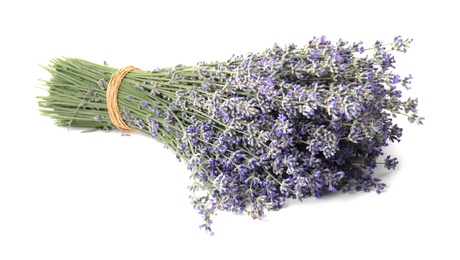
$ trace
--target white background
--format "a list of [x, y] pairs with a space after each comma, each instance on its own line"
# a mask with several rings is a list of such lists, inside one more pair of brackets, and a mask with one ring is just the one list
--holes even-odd
[[[459, 182], [458, 147], [459, 48], [458, 15], [451, 1], [207, 1], [131, 1], [75, 1], [1, 1], [0, 6], [0, 150], [0, 259], [348, 259], [459, 259]], [[400, 143], [393, 144], [385, 151], [399, 158], [400, 166], [390, 174], [380, 169], [378, 173], [390, 187], [382, 194], [368, 193], [339, 194], [290, 203], [279, 212], [269, 212], [262, 221], [223, 212], [214, 218], [214, 238], [197, 228], [202, 221], [190, 205], [187, 188], [189, 172], [159, 143], [139, 133], [123, 138], [119, 132], [81, 134], [79, 130], [56, 127], [50, 119], [39, 115], [35, 96], [43, 94], [39, 78], [48, 79], [49, 75], [37, 65], [47, 65], [51, 58], [63, 56], [81, 58], [118, 67], [132, 65], [145, 69], [226, 59], [235, 54], [260, 51], [276, 42], [304, 44], [314, 36], [326, 35], [333, 40], [341, 38], [351, 42], [362, 40], [370, 46], [377, 39], [388, 43], [396, 34], [415, 39], [408, 54], [397, 56], [397, 72], [414, 74], [413, 89], [404, 94], [419, 98], [419, 113], [427, 118], [423, 126], [411, 125], [401, 118], [404, 135]]]

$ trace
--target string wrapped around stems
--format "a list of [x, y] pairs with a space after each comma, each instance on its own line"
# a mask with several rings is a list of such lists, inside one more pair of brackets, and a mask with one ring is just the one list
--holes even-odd
[[118, 104], [118, 91], [120, 87], [121, 83], [123, 79], [130, 71], [135, 70], [140, 70], [133, 66], [128, 66], [118, 70], [116, 73], [113, 73], [107, 86], [106, 99], [108, 112], [112, 123], [119, 129], [124, 132], [132, 129], [126, 124], [121, 115]]

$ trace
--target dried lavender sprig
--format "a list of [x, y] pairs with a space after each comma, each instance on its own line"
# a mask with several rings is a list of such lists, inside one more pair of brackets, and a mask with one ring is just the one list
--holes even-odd
[[[211, 216], [215, 210], [245, 211], [255, 218], [262, 216], [265, 210], [281, 208], [286, 198], [318, 197], [327, 192], [356, 190], [368, 191], [374, 187], [379, 194], [386, 186], [371, 175], [387, 141], [399, 141], [403, 130], [393, 123], [391, 118], [404, 113], [411, 122], [421, 123], [423, 118], [417, 116], [418, 99], [400, 100], [401, 92], [396, 85], [408, 88], [411, 77], [402, 78], [393, 72], [395, 60], [385, 46], [391, 46], [391, 50], [405, 52], [411, 40], [395, 37], [393, 43], [385, 45], [377, 41], [372, 48], [364, 49], [361, 43], [338, 42], [334, 45], [322, 37], [315, 38], [302, 48], [292, 44], [282, 48], [276, 45], [260, 53], [235, 56], [224, 62], [199, 63], [195, 66], [180, 66], [152, 71], [134, 71], [128, 74], [120, 87], [119, 103], [124, 119], [131, 127], [150, 134], [163, 142], [185, 161], [192, 173], [191, 196], [194, 207], [205, 217], [203, 227], [210, 232]], [[59, 124], [84, 126], [108, 129], [112, 128], [105, 106], [105, 87], [110, 76], [116, 69], [76, 59], [56, 59], [49, 69], [53, 77], [48, 83], [50, 95], [40, 102], [44, 114], [55, 118]], [[396, 158], [386, 157], [385, 168], [394, 169], [397, 163]], [[373, 50], [373, 58], [358, 56], [366, 50]]]

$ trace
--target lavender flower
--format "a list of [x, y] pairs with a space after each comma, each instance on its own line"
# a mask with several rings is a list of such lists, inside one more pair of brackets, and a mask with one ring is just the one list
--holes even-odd
[[[178, 159], [185, 162], [191, 174], [190, 196], [193, 207], [203, 216], [202, 228], [211, 232], [212, 216], [218, 210], [246, 213], [254, 218], [261, 218], [266, 211], [282, 208], [287, 198], [302, 199], [313, 196], [318, 197], [330, 192], [355, 190], [368, 192], [373, 189], [380, 194], [386, 185], [371, 175], [379, 162], [390, 170], [395, 169], [399, 161], [389, 155], [381, 163], [382, 148], [402, 138], [402, 129], [393, 123], [393, 116], [404, 115], [411, 122], [421, 124], [424, 118], [417, 115], [418, 98], [411, 98], [401, 102], [401, 88], [409, 89], [411, 75], [403, 77], [394, 72], [396, 60], [390, 51], [406, 51], [411, 41], [398, 36], [388, 45], [377, 40], [371, 49], [365, 49], [362, 42], [350, 44], [341, 40], [334, 44], [323, 37], [311, 39], [303, 48], [290, 43], [284, 47], [276, 45], [261, 52], [233, 56], [225, 62], [199, 63], [194, 66], [180, 65], [170, 68], [136, 72], [136, 77], [128, 74], [120, 86], [118, 102], [124, 120], [130, 127], [149, 134], [159, 140], [176, 153]], [[108, 129], [112, 128], [104, 102], [107, 78], [97, 78], [97, 75], [111, 75], [116, 69], [76, 59], [55, 59], [51, 69], [56, 80], [49, 81], [50, 97], [42, 97], [40, 104], [44, 113], [56, 119], [60, 125], [74, 125]], [[81, 86], [90, 86], [100, 102], [88, 102], [87, 90]], [[73, 98], [66, 99], [66, 107], [55, 97], [55, 93], [65, 93]], [[356, 55], [367, 51], [373, 52], [369, 58]], [[67, 118], [77, 110], [75, 117]]]
[[385, 168], [389, 169], [389, 170], [393, 169], [393, 171], [396, 167], [398, 163], [398, 162], [397, 158], [391, 158], [391, 157], [389, 154], [385, 159]]

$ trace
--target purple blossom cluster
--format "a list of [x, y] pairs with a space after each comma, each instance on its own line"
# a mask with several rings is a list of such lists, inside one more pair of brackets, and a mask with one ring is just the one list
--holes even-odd
[[[394, 73], [395, 64], [394, 51], [406, 52], [411, 40], [396, 36], [389, 45], [378, 41], [371, 47], [366, 49], [361, 42], [353, 44], [340, 40], [334, 44], [323, 36], [309, 41], [305, 46], [289, 45], [283, 47], [276, 45], [262, 52], [233, 56], [225, 62], [199, 63], [194, 66], [179, 66], [151, 71], [144, 75], [139, 71], [127, 75], [128, 80], [122, 84], [119, 94], [119, 106], [125, 122], [131, 127], [145, 132], [160, 140], [183, 161], [191, 172], [190, 197], [194, 208], [203, 216], [204, 222], [201, 227], [211, 232], [212, 216], [218, 210], [246, 213], [255, 218], [261, 218], [267, 211], [280, 209], [288, 198], [301, 200], [313, 196], [318, 198], [325, 194], [338, 191], [375, 191], [380, 194], [386, 185], [372, 175], [379, 163], [389, 170], [394, 169], [399, 161], [389, 155], [378, 161], [389, 142], [401, 141], [402, 129], [392, 121], [398, 115], [406, 116], [410, 122], [422, 123], [423, 118], [417, 115], [418, 100], [412, 98], [402, 101], [402, 89], [409, 89], [412, 77]], [[111, 128], [108, 115], [98, 106], [99, 114], [90, 119]], [[107, 80], [95, 79], [93, 93], [104, 93]], [[91, 101], [84, 105], [90, 109]]]
[[[373, 176], [378, 157], [383, 155], [382, 148], [388, 145], [388, 141], [400, 141], [402, 129], [392, 122], [392, 118], [398, 115], [406, 115], [411, 122], [421, 123], [423, 118], [417, 116], [417, 99], [400, 100], [401, 94], [398, 85], [408, 89], [412, 76], [403, 77], [393, 72], [395, 60], [391, 50], [405, 52], [411, 40], [404, 40], [398, 36], [389, 46], [377, 41], [372, 48], [366, 50], [361, 43], [350, 44], [340, 40], [334, 45], [324, 37], [312, 39], [304, 48], [291, 44], [283, 48], [275, 45], [264, 52], [232, 57], [226, 62], [212, 64], [201, 63], [193, 67], [178, 66], [168, 70], [171, 80], [155, 83], [155, 88], [146, 87], [152, 94], [168, 101], [162, 112], [153, 104], [140, 104], [144, 109], [151, 107], [159, 118], [148, 121], [148, 128], [154, 137], [160, 135], [159, 127], [174, 136], [173, 149], [186, 161], [191, 172], [192, 204], [204, 218], [203, 228], [210, 231], [211, 217], [216, 210], [225, 210], [239, 213], [246, 212], [254, 218], [259, 218], [267, 211], [281, 208], [287, 198], [302, 199], [312, 196], [319, 197], [329, 192], [354, 190], [368, 192], [374, 188], [379, 194], [386, 186], [381, 180]], [[398, 160], [387, 156], [383, 163], [387, 169], [395, 169]], [[137, 124], [138, 118], [126, 117], [132, 126]], [[360, 55], [366, 51], [374, 52], [371, 57]], [[164, 70], [152, 71], [153, 77]]]

